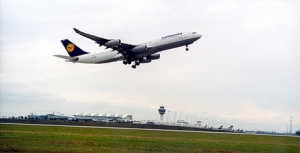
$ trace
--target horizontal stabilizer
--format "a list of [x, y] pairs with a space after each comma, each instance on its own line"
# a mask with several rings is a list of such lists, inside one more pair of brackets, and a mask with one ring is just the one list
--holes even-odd
[[65, 59], [71, 62], [74, 62], [79, 60], [79, 58], [77, 57], [72, 57], [61, 55], [53, 55], [53, 56]]

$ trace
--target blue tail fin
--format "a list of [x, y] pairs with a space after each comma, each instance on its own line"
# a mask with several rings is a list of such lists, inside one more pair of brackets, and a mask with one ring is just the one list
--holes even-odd
[[86, 52], [81, 49], [73, 43], [67, 39], [63, 40], [61, 40], [61, 41], [64, 46], [70, 57], [79, 56], [84, 54], [88, 54], [88, 52]]

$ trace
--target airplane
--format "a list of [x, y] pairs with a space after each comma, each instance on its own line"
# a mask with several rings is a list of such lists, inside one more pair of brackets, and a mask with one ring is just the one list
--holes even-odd
[[189, 51], [188, 46], [203, 36], [195, 32], [178, 33], [170, 35], [165, 36], [138, 44], [132, 44], [124, 43], [119, 39], [107, 39], [88, 34], [78, 30], [78, 29], [74, 28], [74, 31], [78, 34], [95, 41], [95, 43], [99, 44], [99, 47], [104, 46], [108, 49], [112, 50], [105, 52], [98, 52], [90, 53], [83, 50], [67, 39], [61, 40], [62, 43], [69, 55], [70, 56], [60, 55], [54, 55], [54, 56], [65, 59], [66, 62], [80, 63], [84, 63], [97, 64], [114, 62], [119, 61], [123, 61], [123, 64], [129, 64], [129, 65], [133, 62], [132, 68], [134, 69], [142, 63], [149, 63], [153, 60], [156, 60], [160, 58], [160, 54], [158, 52], [166, 50], [183, 46], [186, 46], [186, 51]]

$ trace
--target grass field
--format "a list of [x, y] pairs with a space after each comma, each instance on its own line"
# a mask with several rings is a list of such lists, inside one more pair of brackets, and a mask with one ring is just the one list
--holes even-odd
[[73, 127], [45, 126], [17, 125], [8, 125], [0, 124], [0, 152], [221, 152], [225, 153], [248, 152], [277, 152], [300, 153], [300, 137], [281, 137], [271, 136], [249, 135], [236, 135], [220, 133], [173, 132], [163, 131], [154, 131], [122, 129], [83, 128]]

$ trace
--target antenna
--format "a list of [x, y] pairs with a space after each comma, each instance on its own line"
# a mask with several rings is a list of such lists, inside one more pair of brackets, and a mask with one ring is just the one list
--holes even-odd
[[164, 106], [160, 106], [160, 109], [159, 107], [158, 111], [160, 115], [160, 119], [163, 120], [163, 116], [165, 113], [166, 109], [164, 109]]

